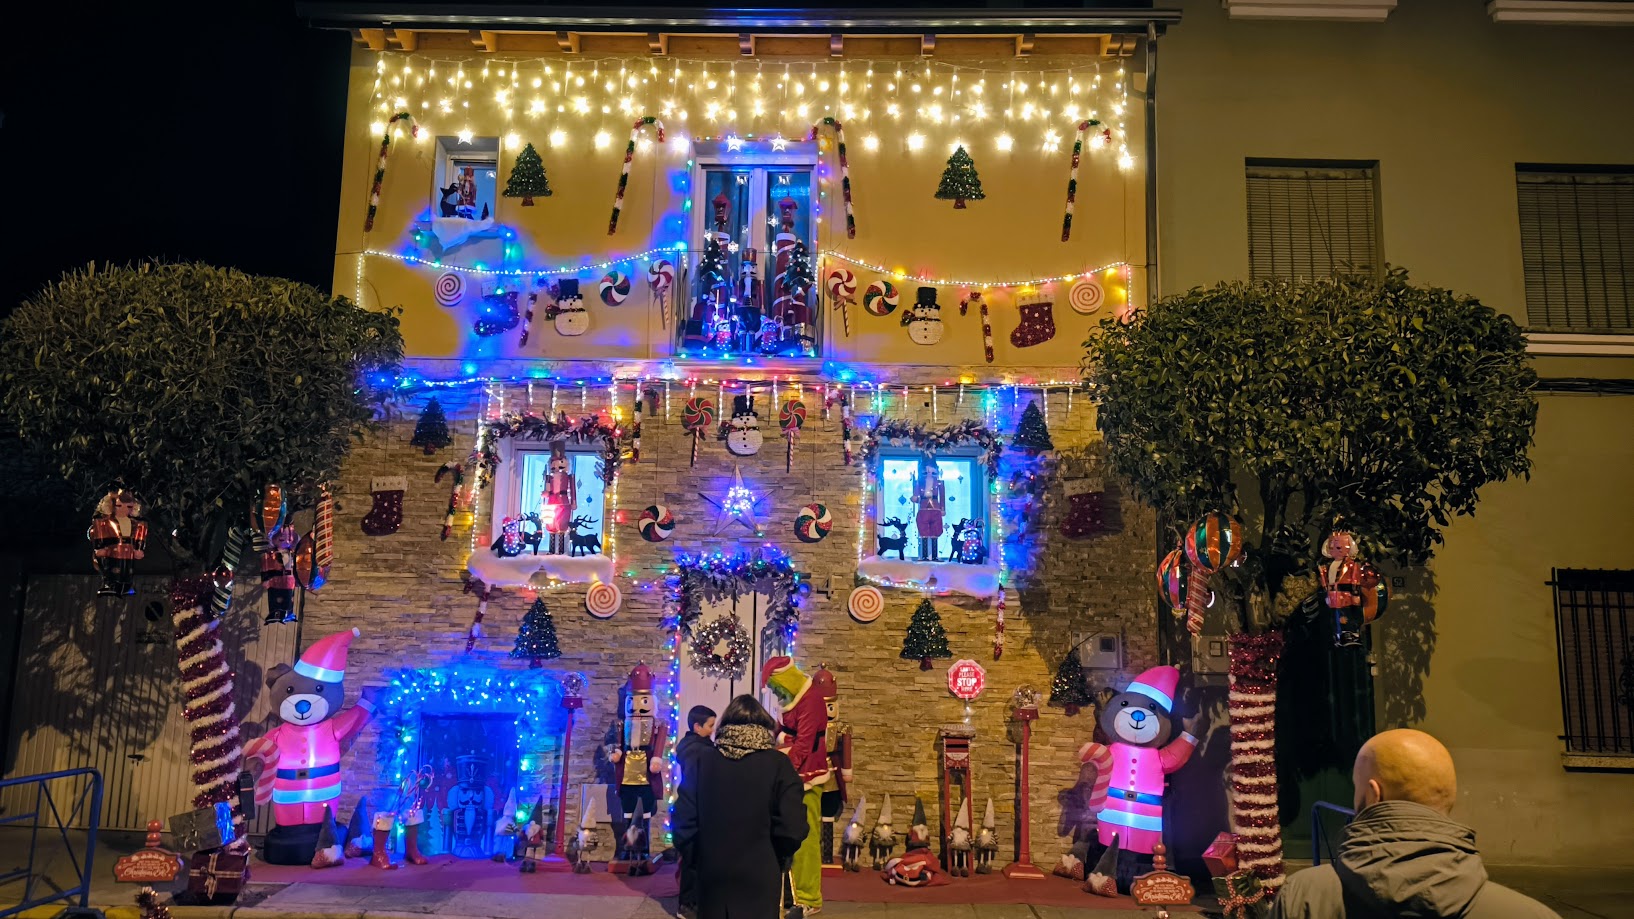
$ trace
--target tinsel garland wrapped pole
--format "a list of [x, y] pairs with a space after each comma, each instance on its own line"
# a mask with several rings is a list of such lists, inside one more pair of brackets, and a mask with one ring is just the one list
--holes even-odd
[[808, 136], [808, 141], [816, 141], [819, 127], [832, 127], [835, 136], [837, 156], [840, 167], [842, 196], [846, 215], [847, 238], [855, 239], [856, 225], [854, 214], [846, 145], [844, 140], [842, 123], [830, 115], [813, 124]]
[[993, 649], [994, 660], [1001, 660], [1005, 646], [1005, 626], [1006, 594], [1005, 587], [1001, 584], [998, 589], [996, 599], [995, 635]]
[[364, 229], [366, 233], [371, 231], [377, 211], [390, 145], [393, 127], [400, 120], [409, 121], [411, 129], [411, 136], [417, 137], [419, 128], [413, 121], [410, 112], [399, 112], [390, 118], [383, 133], [376, 167], [371, 188]]
[[1062, 237], [1063, 242], [1069, 241], [1074, 211], [1080, 163], [1084, 145], [1084, 138], [1091, 128], [1100, 126], [1100, 121], [1093, 119], [1083, 121], [1077, 126], [1075, 139], [1071, 154], [1070, 174], [1066, 198]]
[[238, 718], [233, 700], [234, 677], [218, 635], [219, 621], [210, 614], [210, 601], [216, 585], [211, 577], [179, 579], [171, 588], [172, 613], [185, 702], [183, 716], [190, 729], [190, 754], [195, 808], [205, 808], [224, 802], [232, 805], [234, 823], [242, 837], [243, 816], [239, 809], [237, 787], [242, 758]]
[[1275, 720], [1278, 668], [1284, 638], [1279, 631], [1260, 634], [1236, 633], [1229, 638], [1229, 668], [1230, 764], [1229, 823], [1237, 839], [1239, 867], [1253, 873], [1267, 888], [1276, 889], [1284, 879], [1278, 803], [1279, 792], [1275, 751]]
[[647, 115], [636, 119], [633, 124], [623, 160], [622, 171], [617, 187], [609, 225], [609, 236], [614, 235], [617, 228], [627, 187], [630, 169], [637, 146], [637, 141], [642, 128], [649, 125], [655, 127], [657, 143], [662, 144], [665, 140], [665, 130], [663, 124], [654, 116]]

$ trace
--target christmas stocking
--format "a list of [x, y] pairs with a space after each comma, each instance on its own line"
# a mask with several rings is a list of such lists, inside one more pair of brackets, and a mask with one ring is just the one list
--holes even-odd
[[403, 517], [402, 504], [406, 486], [406, 476], [373, 478], [370, 487], [374, 507], [362, 518], [361, 525], [363, 533], [372, 536], [381, 536], [396, 533], [401, 525]]
[[1056, 335], [1056, 328], [1053, 316], [1053, 304], [1045, 293], [1019, 296], [1017, 304], [1021, 321], [1010, 337], [1013, 347], [1022, 348], [1034, 346], [1050, 340]]
[[1105, 492], [1092, 490], [1093, 482], [1087, 479], [1064, 479], [1063, 486], [1069, 504], [1060, 527], [1061, 535], [1073, 539], [1085, 539], [1105, 533], [1107, 529], [1105, 517]]

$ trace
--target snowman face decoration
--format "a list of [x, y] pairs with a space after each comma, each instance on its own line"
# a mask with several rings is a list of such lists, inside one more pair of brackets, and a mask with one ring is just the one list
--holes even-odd
[[939, 342], [943, 334], [943, 323], [940, 316], [940, 308], [934, 304], [916, 304], [912, 309], [908, 325], [908, 333], [911, 340], [918, 345], [932, 345]]
[[730, 422], [726, 442], [727, 450], [736, 456], [751, 456], [757, 454], [763, 445], [763, 435], [759, 428], [759, 416], [751, 411], [734, 414]]

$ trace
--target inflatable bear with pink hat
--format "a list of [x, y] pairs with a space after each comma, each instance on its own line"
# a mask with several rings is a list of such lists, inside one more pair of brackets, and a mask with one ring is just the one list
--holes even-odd
[[292, 667], [280, 663], [268, 672], [269, 701], [281, 723], [245, 747], [245, 759], [260, 759], [262, 767], [255, 794], [257, 805], [272, 804], [276, 825], [266, 836], [263, 859], [271, 864], [312, 865], [322, 835], [329, 849], [338, 838], [331, 813], [342, 792], [341, 757], [373, 716], [379, 686], [365, 686], [356, 705], [344, 707], [347, 656], [351, 641], [361, 633], [355, 628], [325, 636], [312, 644]]

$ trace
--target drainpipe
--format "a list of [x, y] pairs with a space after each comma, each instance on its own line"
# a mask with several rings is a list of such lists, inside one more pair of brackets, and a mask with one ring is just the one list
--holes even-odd
[[1146, 166], [1145, 173], [1145, 220], [1147, 305], [1150, 309], [1161, 296], [1158, 269], [1158, 151], [1156, 122], [1157, 46], [1158, 31], [1156, 22], [1147, 22], [1146, 62], [1145, 113]]

